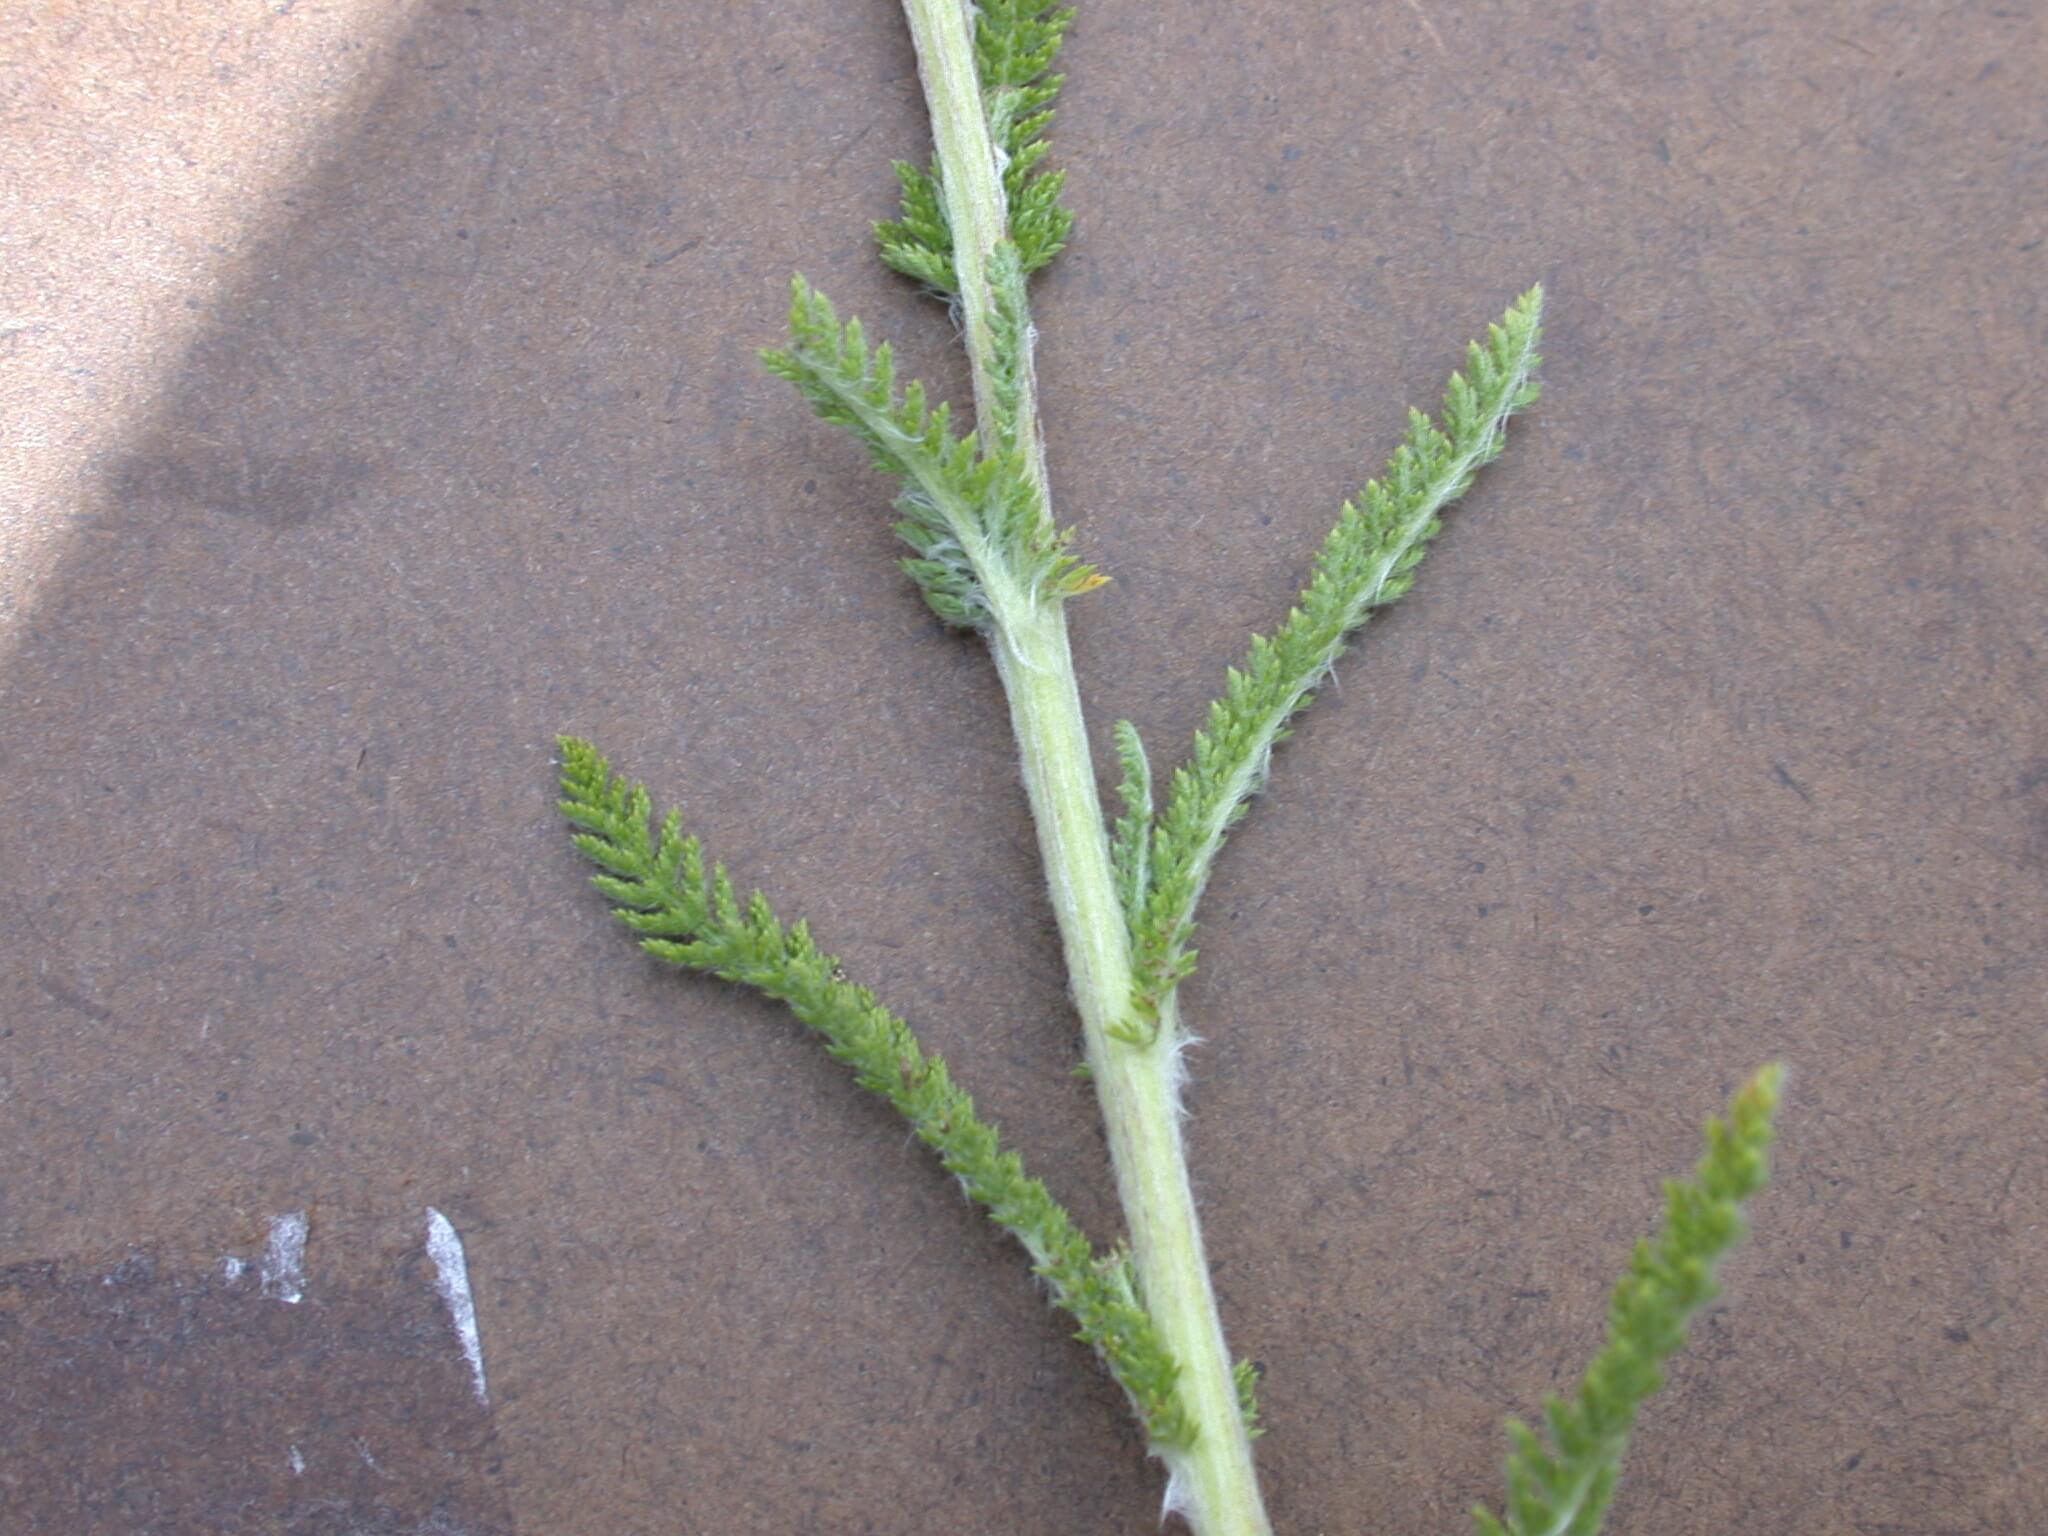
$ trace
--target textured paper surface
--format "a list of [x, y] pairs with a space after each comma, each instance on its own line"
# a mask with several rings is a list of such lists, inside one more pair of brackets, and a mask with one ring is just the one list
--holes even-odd
[[[1117, 1398], [950, 1183], [771, 1006], [642, 964], [590, 894], [549, 810], [552, 733], [594, 737], [917, 1025], [1083, 1220], [1107, 1236], [1114, 1213], [993, 672], [891, 573], [885, 485], [757, 365], [799, 267], [948, 394], [966, 389], [944, 316], [872, 260], [865, 225], [890, 210], [888, 158], [926, 153], [910, 49], [891, 5], [528, 3], [350, 7], [32, 7], [8, 18], [9, 374], [71, 395], [9, 395], [10, 517], [34, 555], [0, 653], [0, 1255], [43, 1316], [142, 1253], [158, 1312], [289, 1211], [309, 1213], [302, 1307], [236, 1302], [264, 1326], [337, 1341], [323, 1407], [343, 1444], [412, 1404], [407, 1477], [460, 1494], [465, 1531], [1152, 1531], [1158, 1488]], [[1567, 1380], [1596, 1342], [1605, 1290], [1709, 1108], [1765, 1058], [1793, 1064], [1778, 1186], [1637, 1442], [1614, 1530], [2013, 1533], [2048, 1495], [2043, 919], [2048, 807], [2042, 688], [2042, 27], [2022, 9], [1801, 5], [1100, 4], [1077, 22], [1055, 144], [1079, 224], [1037, 293], [1053, 478], [1080, 552], [1116, 577], [1072, 616], [1091, 720], [1131, 717], [1170, 762], [1249, 631], [1282, 612], [1316, 539], [1482, 325], [1534, 279], [1551, 289], [1546, 398], [1301, 728], [1210, 889], [1195, 981], [1191, 1152], [1232, 1341], [1266, 1367], [1263, 1466], [1280, 1531], [1452, 1531], [1497, 1486], [1501, 1420]], [[185, 1510], [236, 1486], [239, 1422], [80, 1393], [76, 1435], [49, 1430], [50, 1341], [0, 1313], [0, 1525], [40, 1532], [151, 1529], [80, 1513], [116, 1436], [130, 1477]], [[240, 1391], [286, 1493], [289, 1373], [245, 1376], [220, 1298], [171, 1368], [198, 1393]], [[423, 1247], [428, 1206], [460, 1231], [491, 1401], [481, 1407]], [[161, 238], [175, 263], [179, 325], [133, 343], [160, 277], [122, 254]], [[432, 1529], [433, 1506], [384, 1489], [391, 1530]], [[79, 1324], [88, 1382], [121, 1330]], [[185, 113], [212, 137], [136, 147]]]

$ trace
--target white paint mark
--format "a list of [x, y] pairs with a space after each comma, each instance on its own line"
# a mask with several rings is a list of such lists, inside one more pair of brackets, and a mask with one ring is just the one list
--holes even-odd
[[265, 1254], [260, 1267], [262, 1294], [289, 1304], [298, 1304], [303, 1298], [303, 1267], [307, 1228], [307, 1214], [301, 1211], [280, 1215], [272, 1220]]
[[225, 1281], [232, 1283], [239, 1279], [247, 1267], [244, 1261], [238, 1257], [230, 1255], [223, 1258], [221, 1262], [222, 1273]]
[[295, 1444], [289, 1447], [289, 1463], [295, 1475], [303, 1475], [306, 1465], [304, 1456]]
[[460, 1237], [446, 1217], [435, 1208], [427, 1208], [427, 1251], [437, 1270], [436, 1288], [448, 1309], [472, 1375], [474, 1391], [480, 1403], [488, 1404], [486, 1380], [473, 1298], [468, 1279], [464, 1249]]

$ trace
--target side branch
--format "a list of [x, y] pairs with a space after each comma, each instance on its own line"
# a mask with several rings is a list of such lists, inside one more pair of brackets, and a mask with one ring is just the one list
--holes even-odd
[[1610, 1296], [1606, 1341], [1570, 1398], [1547, 1397], [1544, 1418], [1548, 1441], [1518, 1421], [1510, 1421], [1505, 1519], [1482, 1508], [1473, 1510], [1478, 1536], [1597, 1536], [1638, 1410], [1663, 1384], [1662, 1362], [1684, 1345], [1689, 1317], [1715, 1295], [1715, 1267], [1743, 1234], [1742, 1205], [1768, 1182], [1767, 1154], [1783, 1080], [1783, 1068], [1775, 1064], [1759, 1071], [1735, 1094], [1725, 1119], [1714, 1117], [1706, 1125], [1707, 1149], [1690, 1182], [1667, 1181], [1665, 1223], [1654, 1241], [1638, 1240], [1629, 1269]]
[[1508, 417], [1535, 400], [1542, 296], [1539, 287], [1520, 297], [1482, 343], [1469, 346], [1465, 372], [1452, 374], [1443, 399], [1441, 428], [1413, 410], [1408, 439], [1395, 453], [1382, 480], [1369, 481], [1358, 499], [1347, 503], [1316, 558], [1310, 582], [1272, 637], [1254, 636], [1246, 662], [1228, 673], [1225, 695], [1211, 706], [1206, 726], [1195, 737], [1188, 762], [1174, 772], [1152, 842], [1149, 893], [1132, 933], [1140, 1013], [1156, 1020], [1174, 987], [1193, 969], [1193, 914], [1225, 838], [1265, 779], [1272, 751], [1352, 636], [1374, 611], [1404, 594], [1446, 507], [1465, 493], [1478, 470], [1501, 452]]
[[[1180, 1390], [1198, 1437], [1183, 1448], [1161, 1447], [1170, 1472], [1168, 1500], [1201, 1536], [1271, 1536], [1256, 1481], [1240, 1387], [1218, 1317], [1179, 1129], [1177, 1058], [1171, 1041], [1129, 1029], [1132, 983], [1128, 925], [1113, 867], [1061, 602], [1018, 615], [998, 614], [988, 634], [1008, 697], [1052, 902], [1110, 1146], [1143, 1301], [1182, 1370]], [[973, 376], [977, 423], [986, 452], [1012, 443], [1044, 510], [1044, 535], [1053, 528], [1035, 403], [1023, 279], [1034, 255], [1050, 254], [1029, 229], [1004, 223], [1008, 203], [991, 118], [1003, 115], [1005, 142], [1028, 142], [1042, 124], [1043, 101], [1022, 104], [1004, 90], [1045, 67], [1065, 15], [1000, 0], [979, 10], [982, 20], [1039, 27], [1038, 39], [1005, 64], [990, 52], [990, 101], [968, 45], [975, 11], [968, 0], [904, 0], [934, 126], [939, 177]], [[1008, 122], [1018, 109], [1035, 115]]]
[[677, 811], [650, 832], [652, 805], [644, 786], [611, 775], [606, 759], [585, 741], [563, 737], [560, 812], [576, 829], [575, 846], [604, 871], [592, 881], [649, 954], [666, 962], [749, 986], [786, 1004], [863, 1087], [891, 1104], [987, 1215], [1022, 1244], [1056, 1304], [1078, 1323], [1077, 1335], [1097, 1349], [1155, 1444], [1171, 1448], [1189, 1443], [1194, 1431], [1177, 1389], [1178, 1367], [1137, 1297], [1127, 1254], [1098, 1252], [1063, 1207], [976, 1112], [971, 1096], [954, 1083], [942, 1058], [923, 1050], [906, 1023], [878, 1003], [872, 993], [845, 980], [836, 959], [818, 950], [803, 922], [785, 927], [759, 892], [742, 904], [722, 865], [707, 873], [697, 839], [683, 835]]

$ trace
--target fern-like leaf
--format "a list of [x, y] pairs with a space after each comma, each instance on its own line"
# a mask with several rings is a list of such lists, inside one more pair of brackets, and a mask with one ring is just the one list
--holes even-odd
[[1249, 1439], [1258, 1439], [1265, 1433], [1257, 1394], [1260, 1372], [1258, 1366], [1250, 1359], [1239, 1359], [1233, 1369], [1233, 1381], [1237, 1392], [1239, 1408]]
[[1149, 857], [1154, 815], [1152, 776], [1140, 735], [1130, 721], [1119, 720], [1113, 728], [1115, 746], [1122, 771], [1117, 793], [1125, 811], [1115, 824], [1111, 850], [1114, 873], [1127, 922], [1135, 925], [1144, 909], [1150, 887]]
[[1025, 416], [1035, 418], [1032, 397], [1035, 341], [1026, 294], [1026, 277], [1015, 242], [1005, 240], [998, 242], [990, 256], [989, 273], [992, 302], [990, 317], [991, 361], [987, 403], [991, 444], [1002, 451], [1019, 452], [1030, 446], [1021, 440]]
[[870, 346], [858, 318], [841, 322], [827, 297], [798, 277], [793, 281], [789, 348], [762, 352], [765, 367], [794, 384], [821, 418], [850, 430], [867, 448], [876, 467], [900, 481], [895, 531], [916, 553], [900, 563], [942, 619], [962, 627], [984, 630], [999, 613], [1020, 614], [1041, 599], [1057, 599], [1088, 590], [1102, 579], [1067, 552], [1068, 537], [1053, 527], [1021, 449], [1013, 444], [978, 453], [975, 441], [952, 433], [947, 405], [929, 406], [923, 384], [913, 381], [898, 392], [889, 345]]
[[1136, 1295], [1127, 1256], [1119, 1249], [1100, 1255], [1064, 1209], [976, 1113], [971, 1097], [954, 1083], [943, 1060], [921, 1048], [907, 1024], [843, 977], [837, 960], [817, 948], [803, 922], [785, 927], [760, 892], [742, 902], [722, 865], [707, 872], [698, 841], [684, 834], [675, 810], [652, 830], [652, 804], [645, 787], [611, 774], [608, 762], [586, 741], [562, 737], [560, 812], [576, 830], [573, 842], [602, 872], [591, 880], [648, 953], [665, 962], [752, 987], [786, 1004], [864, 1088], [889, 1102], [991, 1219], [1019, 1241], [1059, 1307], [1078, 1323], [1077, 1335], [1098, 1350], [1157, 1447], [1172, 1448], [1191, 1442], [1194, 1431], [1177, 1389], [1178, 1368]]
[[929, 170], [900, 159], [892, 164], [902, 192], [899, 218], [875, 223], [873, 229], [883, 264], [940, 293], [957, 297], [958, 279], [954, 262], [952, 237], [938, 180], [938, 165], [935, 157]]
[[1667, 1181], [1664, 1226], [1655, 1241], [1638, 1240], [1629, 1269], [1610, 1299], [1606, 1340], [1570, 1399], [1551, 1396], [1544, 1403], [1547, 1440], [1516, 1420], [1507, 1427], [1513, 1449], [1507, 1461], [1505, 1514], [1499, 1518], [1482, 1507], [1473, 1511], [1478, 1536], [1597, 1536], [1638, 1409], [1663, 1383], [1662, 1363], [1684, 1344], [1689, 1316], [1715, 1295], [1714, 1268], [1744, 1233], [1741, 1204], [1764, 1187], [1768, 1177], [1768, 1156], [1783, 1070], [1774, 1065], [1757, 1073], [1733, 1098], [1726, 1119], [1711, 1118], [1706, 1127], [1707, 1150], [1691, 1182]]
[[1370, 481], [1355, 501], [1347, 501], [1316, 559], [1309, 584], [1272, 637], [1254, 636], [1245, 664], [1228, 672], [1224, 697], [1214, 702], [1187, 760], [1172, 776], [1151, 846], [1151, 891], [1132, 933], [1140, 1013], [1152, 1018], [1195, 961], [1188, 946], [1196, 906], [1219, 849], [1266, 776], [1271, 752], [1349, 640], [1373, 612], [1406, 592], [1445, 507], [1467, 491], [1478, 469], [1499, 455], [1509, 415], [1535, 401], [1542, 294], [1537, 287], [1520, 297], [1482, 343], [1470, 344], [1464, 372], [1452, 374], [1443, 398], [1440, 427], [1419, 411], [1410, 411], [1410, 431], [1381, 480]]
[[[1034, 3], [1030, 0], [983, 0], [976, 9], [975, 42], [977, 70], [991, 138], [1001, 163], [1009, 232], [1026, 275], [1044, 266], [1062, 249], [1072, 224], [1072, 213], [1058, 202], [1065, 174], [1042, 167], [1049, 147], [1044, 138], [1062, 77], [1048, 74], [1073, 15], [1071, 8]], [[935, 159], [928, 170], [900, 160], [894, 168], [902, 190], [900, 217], [874, 225], [881, 258], [891, 268], [947, 295], [959, 293], [952, 241], [940, 187], [942, 168]]]
[[1070, 7], [1045, 5], [1034, 0], [980, 0], [976, 23], [977, 64], [994, 142], [1002, 161], [1010, 238], [1016, 245], [1026, 274], [1045, 266], [1063, 248], [1073, 215], [1058, 202], [1065, 172], [1043, 170], [1042, 163], [1049, 147], [1043, 137], [1063, 78], [1049, 73], [1074, 13]]
[[916, 553], [900, 563], [941, 618], [960, 627], [983, 628], [991, 617], [987, 583], [992, 555], [982, 535], [979, 505], [993, 477], [977, 470], [974, 444], [950, 431], [948, 405], [928, 406], [923, 384], [913, 381], [898, 395], [890, 347], [885, 343], [870, 350], [858, 318], [841, 323], [829, 299], [798, 277], [793, 280], [789, 348], [761, 353], [766, 368], [793, 383], [821, 418], [847, 429], [867, 447], [874, 465], [900, 482], [895, 531]]

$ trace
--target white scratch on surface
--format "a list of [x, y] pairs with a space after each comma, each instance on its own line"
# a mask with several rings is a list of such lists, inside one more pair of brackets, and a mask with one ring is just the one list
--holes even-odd
[[232, 1283], [240, 1278], [248, 1266], [238, 1257], [230, 1255], [223, 1258], [221, 1262], [222, 1273], [225, 1281]]
[[487, 1387], [473, 1297], [468, 1279], [465, 1254], [461, 1239], [446, 1217], [431, 1206], [427, 1211], [427, 1251], [437, 1270], [436, 1288], [447, 1307], [471, 1371], [474, 1390], [480, 1403], [488, 1404]]
[[1408, 7], [1416, 16], [1432, 41], [1441, 52], [1448, 56], [1448, 50], [1437, 30], [1417, 0], [1404, 0]]
[[272, 1220], [265, 1254], [260, 1267], [263, 1295], [296, 1305], [302, 1300], [304, 1254], [307, 1232], [307, 1217], [304, 1211], [279, 1215]]
[[303, 1475], [306, 1465], [305, 1459], [300, 1450], [295, 1444], [289, 1447], [289, 1463], [295, 1475]]

